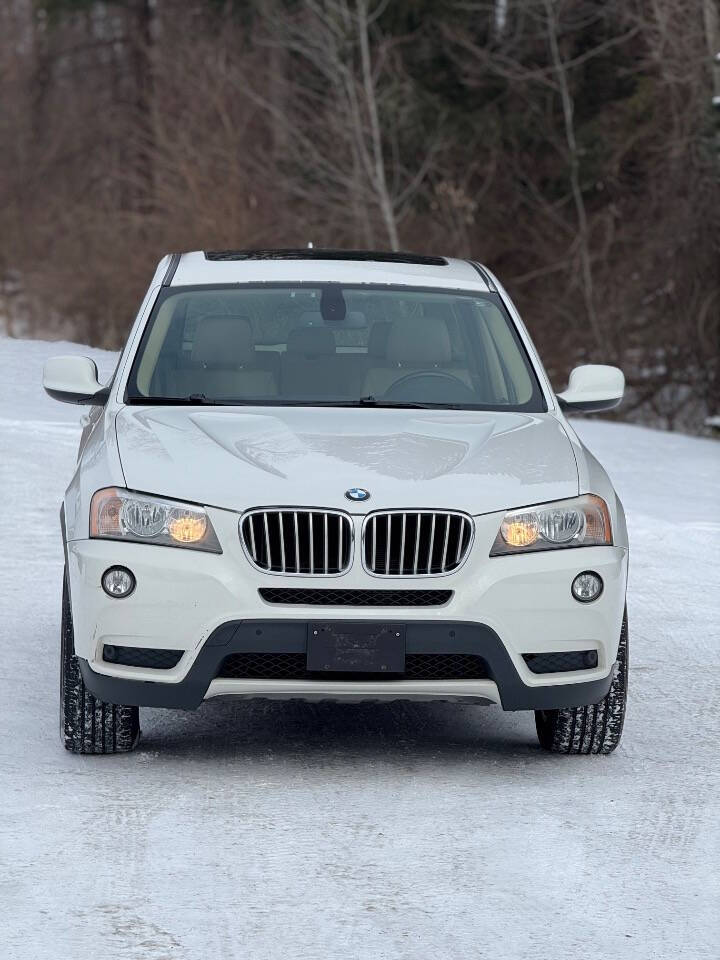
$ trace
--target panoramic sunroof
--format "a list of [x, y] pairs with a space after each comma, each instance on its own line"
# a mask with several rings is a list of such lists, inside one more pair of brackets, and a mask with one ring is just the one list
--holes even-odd
[[273, 260], [287, 260], [296, 259], [319, 260], [367, 261], [403, 264], [412, 264], [432, 266], [447, 266], [446, 258], [420, 255], [404, 252], [353, 250], [306, 248], [299, 249], [273, 249], [206, 251], [205, 258], [210, 261]]

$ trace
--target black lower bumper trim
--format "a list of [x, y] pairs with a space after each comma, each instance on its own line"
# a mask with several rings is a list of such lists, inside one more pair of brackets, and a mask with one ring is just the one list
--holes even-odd
[[[185, 709], [195, 709], [202, 703], [211, 682], [216, 676], [224, 659], [234, 653], [306, 653], [308, 621], [294, 620], [249, 620], [228, 622], [216, 629], [208, 638], [184, 680], [174, 683], [126, 679], [95, 673], [86, 660], [78, 659], [86, 687], [99, 699], [116, 704]], [[502, 642], [494, 631], [485, 625], [471, 622], [433, 621], [408, 621], [406, 625], [406, 654], [472, 654], [482, 657], [487, 667], [488, 675], [497, 685], [504, 710], [549, 710], [597, 703], [607, 694], [613, 674], [598, 680], [557, 685], [528, 686], [523, 682]]]

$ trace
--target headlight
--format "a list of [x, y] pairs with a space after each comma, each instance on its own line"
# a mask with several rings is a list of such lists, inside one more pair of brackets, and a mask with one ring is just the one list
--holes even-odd
[[223, 553], [206, 511], [201, 507], [185, 504], [115, 488], [106, 488], [96, 492], [92, 498], [90, 512], [90, 537], [101, 538], [186, 548], [216, 553]]
[[582, 546], [612, 545], [612, 534], [609, 514], [606, 502], [596, 495], [589, 494], [577, 498], [515, 510], [506, 513], [490, 553], [490, 557], [495, 556]]

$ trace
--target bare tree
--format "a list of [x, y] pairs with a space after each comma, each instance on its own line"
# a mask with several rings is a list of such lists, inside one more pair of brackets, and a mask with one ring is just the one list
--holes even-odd
[[369, 247], [381, 242], [396, 250], [400, 242], [400, 226], [419, 190], [424, 188], [439, 141], [439, 126], [425, 140], [425, 148], [410, 168], [405, 161], [401, 142], [406, 131], [415, 124], [415, 90], [398, 54], [404, 38], [385, 36], [378, 22], [389, 1], [385, 0], [371, 7], [367, 0], [303, 0], [293, 18], [282, 8], [262, 6], [266, 30], [262, 44], [284, 50], [291, 64], [284, 71], [290, 85], [280, 106], [257, 87], [249, 94], [284, 131], [290, 162], [281, 166], [290, 195], [326, 211], [329, 230], [350, 207], [353, 225], [347, 235], [360, 234]]
[[[481, 85], [489, 73], [501, 78], [523, 102], [528, 115], [540, 126], [546, 144], [555, 151], [563, 168], [569, 206], [564, 197], [549, 198], [545, 189], [537, 182], [538, 174], [547, 179], [548, 169], [531, 157], [523, 159], [522, 168], [515, 170], [525, 193], [525, 203], [535, 210], [555, 239], [564, 237], [566, 245], [560, 256], [551, 256], [543, 266], [520, 279], [527, 280], [557, 272], [567, 272], [568, 264], [578, 265], [567, 274], [582, 292], [583, 322], [588, 325], [596, 349], [608, 352], [608, 329], [599, 321], [595, 299], [594, 225], [588, 213], [581, 167], [582, 151], [577, 138], [572, 78], [593, 59], [631, 41], [639, 28], [631, 27], [574, 55], [563, 53], [563, 44], [571, 46], [575, 36], [606, 15], [606, 6], [591, 2], [578, 9], [566, 0], [529, 0], [522, 8], [536, 43], [546, 44], [546, 55], [528, 45], [513, 47], [512, 43], [496, 45], [480, 45], [464, 32], [449, 32], [450, 41], [465, 54], [465, 70], [468, 83]], [[547, 106], [548, 95], [557, 102], [562, 120], [559, 130]], [[487, 12], [487, 3], [467, 5], [477, 12]]]
[[580, 158], [574, 123], [574, 103], [570, 88], [567, 67], [560, 50], [556, 9], [556, 0], [544, 0], [545, 14], [545, 25], [550, 52], [550, 62], [552, 66], [552, 81], [556, 87], [561, 101], [567, 154], [568, 177], [577, 219], [577, 247], [581, 273], [581, 282], [586, 315], [596, 344], [601, 348], [604, 342], [603, 333], [599, 324], [595, 305], [593, 272], [589, 226], [580, 175]]
[[625, 367], [630, 390], [623, 417], [692, 429], [720, 407], [720, 315], [717, 114], [712, 107], [717, 0], [455, 0], [449, 5], [420, 0], [115, 0], [7, 0], [0, 7], [0, 308], [16, 335], [70, 336], [100, 345], [119, 345], [154, 261], [169, 249], [303, 244], [399, 247], [481, 257], [505, 277], [560, 385], [570, 366], [587, 358], [614, 359]]

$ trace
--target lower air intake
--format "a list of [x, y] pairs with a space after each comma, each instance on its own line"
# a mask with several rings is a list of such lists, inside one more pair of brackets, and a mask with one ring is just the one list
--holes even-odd
[[[387, 682], [402, 680], [450, 680], [483, 679], [489, 677], [484, 659], [474, 655], [454, 654], [407, 654], [404, 674], [390, 677], [380, 674], [322, 674], [322, 678], [328, 676], [356, 682], [381, 680]], [[305, 680], [317, 679], [319, 675], [306, 671], [306, 657], [304, 653], [236, 653], [225, 657], [216, 677], [230, 679]]]
[[126, 646], [103, 645], [103, 660], [107, 662], [127, 666], [157, 669], [170, 669], [176, 666], [183, 654], [182, 650], [150, 648], [145, 648]]
[[466, 654], [411, 654], [406, 656], [405, 680], [440, 680], [485, 679], [489, 676], [485, 662], [480, 656]]
[[598, 655], [596, 650], [583, 651], [525, 654], [523, 658], [531, 672], [539, 674], [566, 672], [596, 668], [598, 664]]
[[221, 678], [246, 679], [304, 679], [306, 675], [306, 655], [302, 653], [237, 653], [225, 657], [220, 666], [217, 676]]
[[259, 595], [267, 603], [322, 606], [356, 606], [369, 607], [440, 606], [448, 603], [452, 596], [452, 590], [374, 590], [279, 588], [259, 588]]

